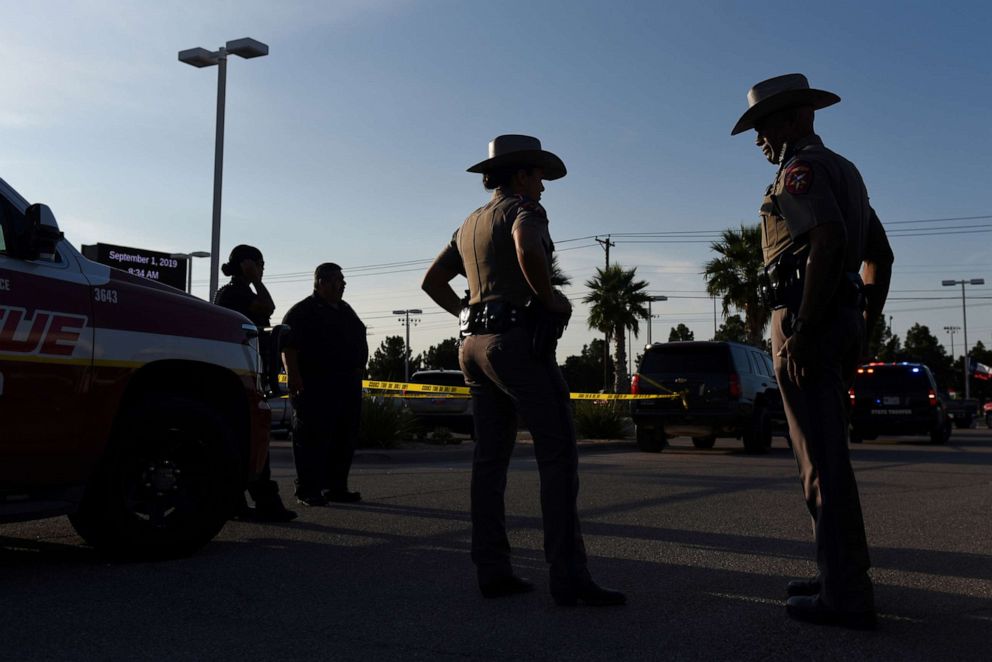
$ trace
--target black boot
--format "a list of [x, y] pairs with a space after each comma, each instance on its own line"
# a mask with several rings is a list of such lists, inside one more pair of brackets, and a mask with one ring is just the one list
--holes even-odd
[[278, 495], [276, 495], [256, 503], [254, 518], [256, 521], [267, 522], [286, 522], [291, 521], [297, 518], [297, 513], [286, 508]]
[[790, 581], [787, 585], [787, 597], [816, 595], [820, 592], [821, 584], [818, 576], [811, 579]]
[[618, 606], [626, 603], [626, 597], [622, 592], [598, 586], [590, 577], [582, 579], [559, 581], [552, 580], [550, 591], [554, 600], [558, 606], [575, 606], [580, 602], [590, 606]]
[[857, 611], [836, 609], [823, 602], [818, 594], [813, 596], [797, 596], [789, 598], [787, 602], [787, 613], [793, 619], [810, 623], [822, 625], [834, 625], [853, 629], [866, 630], [874, 630], [877, 625], [877, 616], [873, 607]]

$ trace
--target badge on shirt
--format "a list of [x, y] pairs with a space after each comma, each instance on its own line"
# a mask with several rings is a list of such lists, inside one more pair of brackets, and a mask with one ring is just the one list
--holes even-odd
[[813, 177], [813, 172], [811, 167], [808, 163], [801, 161], [797, 161], [788, 167], [784, 174], [784, 187], [786, 191], [794, 195], [804, 194], [808, 192], [812, 183]]

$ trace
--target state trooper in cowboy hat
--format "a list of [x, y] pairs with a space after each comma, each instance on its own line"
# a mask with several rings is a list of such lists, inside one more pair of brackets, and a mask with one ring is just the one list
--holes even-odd
[[[490, 142], [488, 158], [467, 169], [483, 175], [484, 188], [494, 191], [491, 200], [468, 216], [425, 274], [422, 287], [443, 309], [460, 318], [462, 339], [458, 360], [472, 393], [476, 442], [471, 483], [472, 555], [482, 596], [491, 599], [533, 591], [533, 584], [514, 573], [505, 522], [504, 492], [519, 417], [531, 432], [540, 475], [545, 557], [550, 566], [550, 592], [558, 605], [620, 605], [626, 601], [623, 593], [598, 586], [591, 578], [577, 513], [578, 459], [568, 389], [555, 360], [554, 345], [562, 327], [548, 321], [567, 321], [572, 309], [566, 297], [551, 286], [550, 272], [553, 250], [547, 214], [539, 202], [544, 188], [542, 181], [564, 177], [567, 171], [560, 157], [543, 149], [538, 138], [522, 135], [501, 135]], [[449, 282], [458, 274], [466, 275], [469, 287], [469, 303], [465, 308]]]
[[564, 163], [557, 155], [543, 149], [539, 140], [530, 136], [515, 134], [506, 134], [495, 137], [488, 145], [488, 158], [468, 168], [467, 172], [484, 174], [504, 170], [508, 167], [530, 166], [542, 168], [542, 179], [550, 181], [564, 177], [567, 173]]
[[754, 128], [757, 145], [769, 161], [778, 166], [774, 182], [767, 188], [760, 208], [763, 259], [770, 282], [767, 302], [772, 309], [771, 330], [774, 361], [807, 506], [815, 528], [818, 574], [812, 579], [789, 582], [787, 613], [798, 620], [857, 628], [874, 628], [876, 621], [867, 542], [858, 491], [848, 452], [847, 392], [863, 350], [867, 330], [879, 319], [887, 295], [893, 257], [884, 229], [870, 204], [861, 175], [852, 163], [827, 148], [813, 130], [814, 112], [840, 102], [838, 95], [811, 87], [803, 74], [789, 74], [759, 82], [747, 92], [748, 107], [732, 129], [732, 136]]

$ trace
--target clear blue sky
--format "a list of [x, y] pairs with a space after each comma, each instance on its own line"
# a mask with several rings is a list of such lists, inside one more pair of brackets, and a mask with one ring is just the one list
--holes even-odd
[[[214, 50], [228, 40], [250, 35], [271, 45], [268, 58], [231, 60], [228, 73], [222, 252], [243, 241], [262, 248], [279, 319], [292, 303], [309, 294], [311, 269], [322, 260], [342, 263], [349, 285], [345, 296], [372, 328], [371, 345], [403, 330], [390, 310], [417, 307], [426, 311], [410, 342], [415, 353], [455, 332], [455, 325], [418, 290], [424, 264], [373, 269], [360, 267], [432, 258], [464, 217], [487, 199], [478, 177], [463, 170], [484, 157], [488, 140], [499, 133], [532, 133], [566, 161], [569, 177], [549, 184], [544, 199], [575, 298], [604, 257], [593, 240], [563, 240], [612, 233], [617, 242], [610, 259], [632, 268], [670, 301], [655, 305], [654, 339], [665, 339], [671, 326], [684, 321], [702, 339], [713, 335], [713, 312], [699, 271], [712, 254], [707, 241], [723, 228], [755, 222], [762, 192], [775, 172], [753, 145], [753, 134], [729, 136], [751, 84], [774, 75], [803, 71], [814, 85], [840, 94], [842, 103], [817, 114], [817, 129], [827, 144], [859, 165], [879, 215], [890, 231], [897, 258], [889, 314], [899, 335], [915, 322], [925, 323], [949, 346], [943, 325], [961, 323], [960, 290], [940, 287], [940, 279], [985, 277], [989, 286], [969, 288], [969, 340], [992, 344], [992, 270], [987, 268], [992, 226], [992, 47], [992, 10], [986, 2], [571, 2], [375, 1], [92, 2], [1, 3], [8, 19], [1, 46], [0, 174], [31, 201], [49, 203], [73, 244], [107, 242], [167, 251], [209, 250], [217, 68], [195, 69], [177, 62], [177, 51], [199, 45]], [[591, 339], [581, 306], [558, 352], [561, 361]], [[656, 244], [622, 239], [620, 233], [713, 231]], [[194, 272], [194, 293], [207, 295], [207, 260], [198, 260]], [[985, 216], [971, 221], [904, 223], [908, 221]]]

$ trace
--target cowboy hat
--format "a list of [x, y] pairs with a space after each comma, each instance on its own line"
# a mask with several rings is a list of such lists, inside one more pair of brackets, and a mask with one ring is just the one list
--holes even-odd
[[799, 106], [811, 106], [815, 111], [840, 102], [840, 96], [827, 91], [810, 88], [807, 78], [801, 74], [787, 74], [760, 82], [750, 89], [747, 96], [749, 107], [740, 118], [730, 134], [735, 135], [754, 127], [755, 122], [763, 117], [782, 109]]
[[550, 152], [542, 150], [540, 141], [536, 138], [524, 135], [506, 134], [495, 137], [489, 144], [489, 158], [468, 168], [467, 172], [480, 173], [485, 173], [513, 166], [543, 168], [543, 180], [554, 180], [565, 176], [567, 171], [563, 161], [556, 155]]

